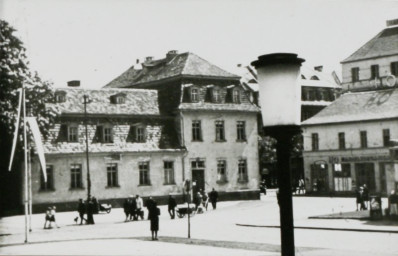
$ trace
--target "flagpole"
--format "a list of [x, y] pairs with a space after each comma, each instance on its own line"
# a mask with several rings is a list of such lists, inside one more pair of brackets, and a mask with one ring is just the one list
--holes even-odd
[[27, 124], [26, 119], [26, 110], [25, 93], [25, 89], [23, 85], [22, 89], [23, 97], [23, 115], [24, 123], [23, 127], [24, 137], [24, 157], [25, 177], [25, 196], [24, 200], [25, 208], [25, 243], [28, 243], [29, 236], [28, 233], [28, 210], [29, 212], [28, 201], [29, 197], [28, 190], [28, 178], [27, 149], [27, 135], [26, 128]]
[[29, 232], [32, 232], [32, 220], [31, 222], [32, 214], [32, 181], [31, 164], [31, 149], [29, 143], [28, 144], [28, 175], [29, 193]]

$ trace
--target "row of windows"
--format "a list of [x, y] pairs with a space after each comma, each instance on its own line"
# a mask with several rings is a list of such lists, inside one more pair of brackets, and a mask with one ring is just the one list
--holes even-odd
[[[219, 120], [215, 121], [215, 141], [221, 142], [226, 141], [225, 132], [225, 122], [222, 120]], [[202, 133], [201, 122], [200, 120], [195, 120], [193, 121], [192, 122], [192, 141], [203, 141]], [[245, 121], [237, 121], [236, 124], [237, 137], [236, 140], [239, 141], [246, 141], [246, 134]]]
[[[390, 130], [388, 129], [383, 129], [382, 132], [383, 146], [386, 147], [390, 146]], [[311, 147], [312, 145], [312, 151], [316, 151], [319, 150], [319, 138], [318, 133], [312, 133], [311, 136], [312, 142]], [[367, 132], [368, 131], [360, 131], [360, 147], [363, 148], [368, 148]], [[338, 132], [338, 145], [339, 149], [346, 149], [345, 133], [344, 132], [340, 132], [339, 134]]]
[[[83, 188], [82, 164], [72, 164], [70, 167], [70, 189], [78, 189]], [[118, 168], [118, 163], [106, 163], [107, 187], [119, 187]], [[150, 174], [150, 161], [138, 162], [139, 178], [139, 185], [151, 185]], [[164, 180], [164, 184], [167, 185], [175, 184], [174, 165], [174, 161], [164, 161], [163, 164]], [[49, 164], [46, 169], [47, 178], [47, 182], [44, 182], [44, 177], [41, 172], [41, 178], [40, 189], [45, 191], [54, 189], [54, 179], [53, 166]], [[223, 182], [227, 182], [227, 164], [226, 160], [217, 160], [217, 181]], [[238, 182], [247, 182], [248, 180], [247, 164], [246, 159], [239, 159], [238, 164]], [[192, 169], [204, 169], [204, 161], [192, 161], [191, 163]]]
[[302, 89], [302, 93], [301, 97], [303, 101], [334, 101], [336, 97], [335, 98], [335, 93], [334, 89], [328, 88], [321, 88], [307, 87], [303, 87]]
[[[212, 87], [214, 88], [210, 88], [206, 89], [205, 101], [209, 101], [215, 103], [221, 103], [222, 101], [222, 89], [218, 87]], [[241, 101], [241, 92], [239, 88], [230, 88], [232, 89], [227, 89], [227, 92], [225, 100], [227, 102], [236, 103], [240, 103]], [[185, 89], [189, 92], [189, 100], [194, 103], [200, 101], [200, 89], [197, 87], [190, 87]]]
[[[379, 69], [379, 65], [371, 65], [370, 70], [371, 68], [371, 75], [370, 79], [380, 78]], [[351, 69], [351, 74], [352, 82], [356, 82], [359, 81], [359, 67], [354, 67], [352, 68]], [[398, 62], [392, 62], [390, 65], [390, 71], [392, 75], [397, 76], [398, 76]]]
[[[110, 96], [109, 98], [109, 102], [112, 104], [125, 104], [126, 100], [126, 94], [122, 93], [118, 93], [118, 94]], [[56, 91], [55, 94], [55, 102], [60, 103], [62, 103], [66, 101], [66, 92], [64, 91]]]
[[[113, 127], [109, 126], [97, 126], [94, 141], [96, 142], [109, 143], [113, 143]], [[131, 126], [128, 134], [127, 141], [132, 142], [146, 142], [146, 132], [145, 127], [141, 126]], [[65, 135], [67, 142], [78, 142], [79, 136], [79, 125], [61, 125], [60, 133]]]

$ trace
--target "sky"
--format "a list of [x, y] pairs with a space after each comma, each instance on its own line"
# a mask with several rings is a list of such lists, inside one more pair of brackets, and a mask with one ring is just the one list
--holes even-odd
[[0, 19], [6, 20], [17, 30], [16, 34], [25, 44], [31, 69], [37, 71], [42, 79], [52, 81], [55, 87], [65, 87], [68, 80], [80, 80], [83, 88], [101, 88], [136, 63], [136, 59], [143, 60], [147, 55], [162, 59], [169, 50], [178, 50], [178, 52], [191, 52], [232, 73], [239, 63], [246, 65], [261, 55], [276, 52], [288, 52], [297, 53], [306, 60], [305, 65], [309, 67], [323, 65], [326, 72], [335, 70], [341, 78], [341, 62], [386, 27], [386, 20], [398, 18], [398, 0], [264, 0], [260, 1], [254, 0], [128, 0], [0, 0]]

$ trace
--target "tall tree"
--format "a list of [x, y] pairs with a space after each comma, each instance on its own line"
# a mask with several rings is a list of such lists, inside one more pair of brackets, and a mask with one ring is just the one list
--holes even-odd
[[[40, 130], [45, 137], [48, 133], [48, 129], [53, 123], [56, 113], [47, 111], [44, 103], [53, 100], [53, 95], [51, 85], [49, 82], [42, 81], [36, 72], [32, 72], [29, 68], [25, 49], [22, 42], [13, 34], [16, 30], [9, 25], [6, 21], [0, 19], [0, 147], [2, 150], [0, 157], [0, 202], [2, 211], [22, 205], [21, 196], [21, 180], [20, 167], [19, 163], [24, 161], [20, 144], [16, 153], [12, 172], [8, 172], [8, 165], [10, 156], [14, 126], [15, 125], [18, 102], [18, 95], [17, 90], [23, 86], [26, 88], [26, 102], [31, 114], [37, 118]], [[0, 212], [1, 216], [5, 212]]]

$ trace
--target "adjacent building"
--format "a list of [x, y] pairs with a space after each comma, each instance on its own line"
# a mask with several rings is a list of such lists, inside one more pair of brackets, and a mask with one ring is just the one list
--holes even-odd
[[221, 198], [258, 198], [259, 169], [258, 162], [258, 132], [257, 117], [260, 109], [250, 100], [250, 95], [240, 82], [240, 77], [230, 73], [212, 64], [193, 53], [179, 53], [175, 51], [171, 51], [166, 54], [165, 58], [156, 60], [148, 56], [143, 63], [133, 66], [105, 86], [105, 88], [128, 88], [156, 90], [159, 96], [159, 109], [162, 114], [173, 116], [177, 133], [179, 145], [186, 150], [182, 163], [184, 171], [184, 178], [192, 180], [195, 194], [198, 190], [208, 191], [214, 188], [219, 191]]
[[389, 152], [391, 139], [398, 138], [398, 84], [396, 78], [398, 74], [398, 26], [394, 25], [386, 28], [342, 62], [343, 78], [342, 85], [344, 94], [330, 105], [318, 114], [302, 123], [304, 139], [304, 163], [307, 191], [322, 193], [351, 193], [364, 184], [368, 186], [371, 192], [385, 194], [395, 187], [397, 172], [394, 168]]

